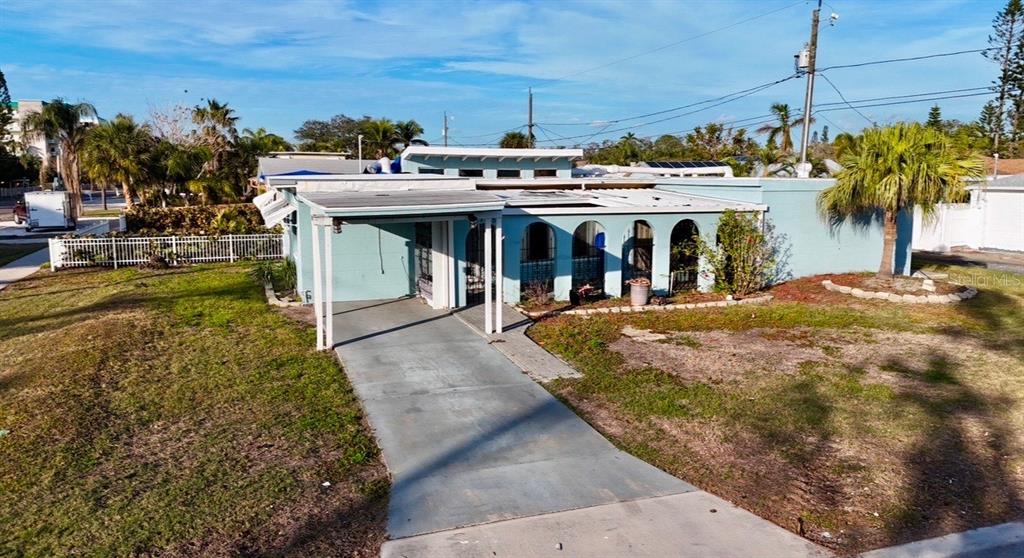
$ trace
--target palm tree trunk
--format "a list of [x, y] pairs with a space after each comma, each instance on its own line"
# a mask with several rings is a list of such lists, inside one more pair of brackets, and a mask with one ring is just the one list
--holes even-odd
[[106, 188], [105, 181], [104, 183], [101, 187], [101, 198], [103, 209], [104, 211], [108, 210], [107, 200], [106, 193]]
[[880, 266], [876, 277], [880, 279], [891, 280], [893, 276], [894, 258], [895, 245], [897, 233], [897, 212], [886, 210], [884, 214], [883, 235], [883, 245], [882, 256]]
[[122, 185], [122, 189], [125, 200], [126, 210], [132, 210], [134, 207], [134, 193], [133, 188], [129, 182], [123, 180]]

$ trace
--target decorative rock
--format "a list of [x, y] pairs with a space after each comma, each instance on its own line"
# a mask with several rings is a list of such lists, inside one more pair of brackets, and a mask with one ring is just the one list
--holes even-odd
[[866, 292], [859, 288], [852, 288], [850, 292], [851, 295], [857, 298], [866, 298], [865, 296]]
[[901, 302], [904, 300], [903, 299], [902, 295], [894, 293], [888, 293], [887, 297], [886, 297], [888, 301], [893, 302]]
[[948, 303], [949, 301], [947, 297], [940, 295], [934, 294], [932, 295], [927, 295], [927, 301], [930, 303], [936, 303], [940, 304], [944, 303]]
[[834, 283], [830, 280], [826, 280], [828, 279], [822, 281], [822, 285], [826, 287], [827, 288], [831, 287], [833, 284]]
[[919, 301], [917, 296], [909, 294], [903, 294], [902, 297], [902, 301], [906, 303], [918, 303]]
[[839, 292], [844, 294], [848, 294], [852, 291], [852, 287], [842, 285], [838, 285], [837, 287]]
[[960, 302], [961, 299], [958, 293], [952, 293], [947, 295], [946, 296], [949, 302]]
[[922, 289], [931, 292], [935, 292], [936, 288], [933, 279], [925, 279], [922, 283]]

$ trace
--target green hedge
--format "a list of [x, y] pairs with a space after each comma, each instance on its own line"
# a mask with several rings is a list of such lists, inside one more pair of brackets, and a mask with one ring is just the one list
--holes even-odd
[[252, 204], [234, 204], [230, 205], [173, 207], [164, 208], [156, 207], [137, 207], [125, 213], [127, 233], [134, 234], [216, 235], [225, 234], [256, 234], [276, 231], [265, 228], [260, 211]]

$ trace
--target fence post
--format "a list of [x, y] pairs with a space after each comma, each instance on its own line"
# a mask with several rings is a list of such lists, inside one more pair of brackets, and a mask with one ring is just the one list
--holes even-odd
[[51, 263], [51, 270], [55, 272], [59, 269], [61, 263], [59, 258], [54, 255], [58, 253], [56, 252], [55, 246], [57, 239], [53, 238], [48, 238], [49, 251], [49, 255]]
[[178, 266], [177, 242], [177, 236], [171, 236], [171, 244], [172, 252], [171, 252], [173, 264]]
[[112, 251], [112, 256], [114, 268], [115, 270], [118, 269], [117, 250], [117, 246], [116, 237], [111, 237]]
[[234, 235], [228, 235], [229, 250], [229, 254], [230, 262], [235, 262], [234, 247]]

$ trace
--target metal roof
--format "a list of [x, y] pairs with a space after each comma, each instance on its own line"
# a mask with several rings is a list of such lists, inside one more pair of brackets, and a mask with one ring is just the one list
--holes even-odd
[[[362, 170], [359, 161], [355, 159], [344, 159], [333, 157], [260, 157], [258, 164], [258, 176], [262, 178], [268, 176], [323, 174], [332, 175], [359, 174]], [[364, 160], [364, 164], [371, 162]]]
[[560, 212], [627, 213], [672, 213], [719, 212], [729, 209], [744, 211], [765, 211], [766, 206], [758, 204], [706, 197], [651, 188], [621, 188], [616, 189], [556, 190], [551, 191], [535, 190], [492, 191], [505, 199], [509, 208], [518, 208], [530, 213], [556, 214]]
[[513, 148], [477, 148], [457, 147], [423, 146], [412, 145], [405, 149], [400, 157], [404, 159], [411, 156], [428, 157], [496, 158], [525, 158], [576, 159], [583, 158], [583, 149]]
[[454, 214], [499, 210], [506, 204], [503, 199], [489, 192], [473, 190], [398, 190], [396, 191], [362, 191], [308, 192], [302, 193], [298, 197], [323, 213], [334, 216], [414, 216], [426, 214]]

